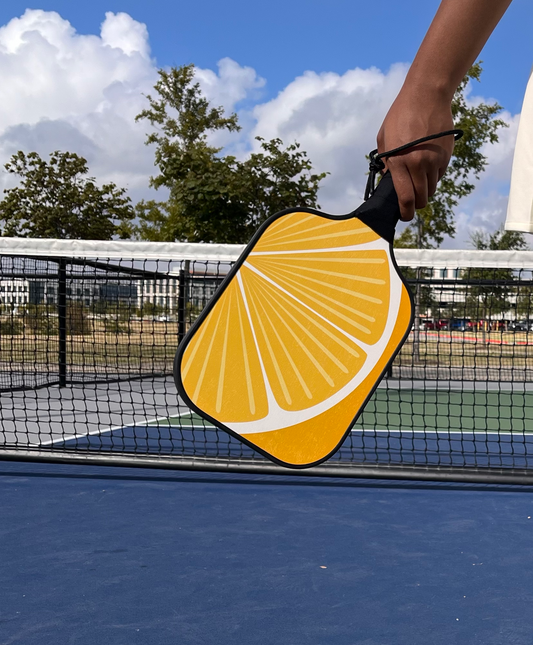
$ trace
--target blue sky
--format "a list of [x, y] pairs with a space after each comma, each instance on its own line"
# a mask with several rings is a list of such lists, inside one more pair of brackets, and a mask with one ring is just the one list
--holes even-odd
[[[253, 67], [266, 80], [268, 94], [273, 95], [306, 70], [343, 72], [356, 66], [364, 68], [375, 66], [383, 70], [396, 62], [411, 62], [427, 28], [439, 4], [439, 0], [382, 0], [378, 3], [359, 0], [272, 0], [268, 2], [196, 0], [192, 2], [161, 0], [94, 0], [90, 2], [74, 2], [70, 0], [44, 0], [31, 4], [17, 0], [0, 4], [0, 25], [30, 8], [57, 12], [83, 34], [97, 34], [106, 12], [125, 12], [147, 26], [153, 55], [159, 66], [178, 65], [191, 62], [201, 67], [214, 68], [218, 60], [227, 56], [244, 65]], [[529, 0], [514, 0], [482, 54], [485, 69], [482, 90], [484, 96], [496, 97], [499, 102], [513, 113], [519, 111], [524, 88], [533, 62], [533, 3]]]
[[[402, 82], [406, 70], [439, 4], [437, 0], [383, 0], [379, 4], [354, 0], [272, 0], [265, 4], [239, 0], [181, 2], [125, 0], [93, 0], [90, 4], [61, 0], [42, 0], [30, 7], [25, 3], [13, 0], [0, 6], [0, 26], [10, 25], [9, 30], [0, 30], [0, 54], [7, 41], [14, 56], [0, 58], [0, 78], [7, 98], [12, 97], [13, 112], [0, 108], [0, 164], [15, 147], [34, 147], [45, 153], [47, 146], [68, 147], [88, 156], [93, 174], [127, 184], [134, 198], [145, 196], [148, 175], [152, 170], [153, 153], [124, 142], [133, 136], [141, 147], [144, 134], [118, 123], [132, 97], [150, 90], [156, 68], [193, 62], [200, 68], [200, 80], [210, 98], [240, 112], [245, 129], [239, 141], [226, 142], [244, 154], [256, 134], [301, 140], [319, 169], [332, 172], [321, 196], [321, 206], [335, 212], [357, 205], [363, 181], [352, 181], [350, 172], [364, 173], [360, 160], [354, 163], [353, 171], [344, 170], [352, 161], [351, 146], [359, 160], [372, 144], [381, 119]], [[514, 135], [524, 89], [533, 61], [533, 3], [529, 0], [515, 0], [481, 55], [484, 62], [483, 82], [471, 91], [478, 96], [500, 102], [511, 125], [500, 147], [489, 154], [493, 168], [471, 199], [461, 205], [459, 238], [446, 244], [465, 246], [469, 231], [503, 219]], [[23, 77], [35, 88], [18, 107], [17, 90]], [[122, 157], [106, 152], [106, 137], [122, 132], [121, 138], [114, 148], [122, 151]], [[68, 70], [62, 61], [70, 56], [87, 57], [85, 67], [78, 61]], [[13, 45], [14, 31], [24, 33], [28, 43], [25, 48]], [[125, 55], [102, 62], [110, 44]], [[362, 99], [370, 87], [375, 94], [372, 105]], [[351, 105], [362, 117], [357, 121], [350, 113]], [[40, 33], [40, 40], [28, 35], [33, 31]], [[13, 19], [24, 17], [15, 28]], [[53, 25], [54, 37], [46, 25]]]

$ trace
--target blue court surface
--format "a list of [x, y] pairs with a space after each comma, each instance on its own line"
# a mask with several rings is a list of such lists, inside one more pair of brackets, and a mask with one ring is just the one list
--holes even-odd
[[[493, 431], [487, 428], [467, 428], [459, 430], [450, 426], [454, 419], [449, 416], [446, 427], [439, 426], [435, 429], [396, 424], [398, 429], [383, 430], [373, 421], [374, 427], [369, 429], [355, 426], [331, 461], [344, 460], [360, 463], [403, 464], [453, 466], [470, 465], [500, 467], [528, 468], [533, 464], [533, 433], [522, 426], [512, 432], [506, 429]], [[188, 412], [176, 417], [156, 419], [124, 426], [101, 428], [92, 433], [67, 436], [43, 444], [51, 447], [86, 451], [147, 454], [219, 457], [253, 457], [254, 451], [222, 430], [206, 422], [194, 413]], [[478, 417], [471, 417], [470, 422], [475, 422]], [[520, 425], [512, 420], [515, 428]], [[504, 426], [504, 418], [500, 425]]]
[[369, 645], [532, 644], [533, 636], [533, 488], [516, 486], [464, 485], [175, 472], [138, 469], [0, 462], [1, 521], [0, 526], [0, 645], [167, 645], [271, 645]]

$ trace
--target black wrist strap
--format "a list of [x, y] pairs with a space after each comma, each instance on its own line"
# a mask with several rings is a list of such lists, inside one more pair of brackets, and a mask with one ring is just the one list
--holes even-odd
[[382, 159], [391, 156], [425, 142], [446, 136], [454, 135], [455, 142], [464, 135], [463, 130], [457, 129], [450, 130], [427, 136], [408, 143], [389, 151], [383, 152], [378, 154], [378, 148], [370, 152], [369, 173], [365, 191], [364, 200], [368, 200], [374, 193], [375, 189], [375, 180], [377, 173], [381, 171], [386, 167]]

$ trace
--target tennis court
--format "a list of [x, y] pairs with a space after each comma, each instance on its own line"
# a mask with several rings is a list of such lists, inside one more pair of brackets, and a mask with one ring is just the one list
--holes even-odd
[[[333, 460], [424, 465], [465, 465], [529, 467], [533, 452], [533, 385], [526, 383], [467, 388], [459, 382], [442, 382], [432, 390], [429, 383], [388, 381], [379, 387]], [[151, 381], [74, 387], [65, 389], [49, 388], [37, 390], [30, 397], [27, 391], [0, 395], [4, 441], [20, 448], [38, 446], [42, 448], [155, 455], [173, 455], [254, 459], [254, 451], [179, 403], [172, 380], [168, 378]]]
[[283, 643], [294, 645], [371, 645], [530, 644], [533, 631], [531, 572], [533, 565], [533, 491], [532, 487], [410, 482], [249, 474], [170, 471], [40, 463], [1, 462], [0, 466], [0, 503], [2, 508], [0, 584], [3, 591], [0, 612], [0, 644], [5, 645], [43, 645], [54, 642], [88, 645], [92, 643], [162, 645], [178, 643], [212, 645]]
[[[236, 439], [197, 416], [178, 397], [173, 377], [173, 361], [178, 343], [224, 279], [242, 249], [238, 246], [32, 240], [11, 240], [1, 252], [0, 361], [5, 368], [0, 379], [0, 453], [4, 459], [103, 461], [177, 468], [284, 471]], [[337, 453], [312, 474], [458, 479], [528, 482], [530, 476], [533, 422], [533, 345], [529, 332], [509, 333], [499, 319], [504, 315], [526, 316], [533, 305], [533, 254], [529, 252], [466, 252], [398, 250], [397, 256], [415, 296], [418, 317], [480, 319], [466, 331], [430, 330], [416, 326]]]
[[[495, 386], [491, 389], [459, 389], [460, 383], [440, 384], [440, 389], [429, 390], [428, 384], [389, 382], [377, 390], [335, 458], [384, 461], [395, 463], [461, 465], [469, 460], [480, 465], [520, 465], [527, 468], [533, 452], [533, 385], [509, 386], [507, 390]], [[114, 399], [104, 404], [100, 388], [72, 388], [72, 398], [51, 399], [50, 392], [41, 390], [33, 401], [35, 406], [33, 414], [26, 408], [24, 425], [17, 421], [17, 408], [13, 408], [11, 438], [20, 446], [26, 439], [29, 445], [38, 438], [41, 447], [163, 455], [176, 453], [192, 457], [199, 454], [201, 448], [205, 457], [253, 457], [253, 450], [179, 404], [172, 383], [169, 379], [149, 384], [138, 384], [136, 389], [122, 387], [116, 389]], [[8, 404], [17, 401], [11, 396], [7, 401], [0, 396], [0, 403], [5, 415]], [[140, 405], [141, 399], [146, 401], [149, 391], [158, 405]], [[127, 397], [130, 401], [131, 409], [126, 406]], [[52, 392], [57, 396], [59, 392], [55, 387]], [[23, 398], [27, 407], [27, 392]]]
[[[373, 644], [530, 643], [532, 632], [530, 571], [533, 566], [533, 340], [532, 332], [514, 333], [484, 323], [465, 333], [414, 328], [341, 447], [325, 464], [306, 470], [284, 469], [196, 415], [179, 399], [173, 377], [173, 360], [177, 345], [224, 278], [241, 249], [230, 246], [75, 242], [26, 240], [0, 241], [0, 496], [1, 500], [0, 585], [4, 591], [0, 613], [0, 645], [43, 645], [50, 642], [131, 644], [202, 643]], [[408, 251], [397, 255], [416, 297], [419, 317], [500, 319], [504, 309], [524, 317], [533, 303], [533, 253], [467, 253]]]

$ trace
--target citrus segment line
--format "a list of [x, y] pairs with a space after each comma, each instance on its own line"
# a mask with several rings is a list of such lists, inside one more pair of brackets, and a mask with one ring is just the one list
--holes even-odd
[[[281, 243], [292, 243], [290, 242], [281, 242], [295, 236], [301, 236], [303, 231], [294, 231], [284, 235], [277, 234], [270, 236], [266, 236], [266, 240], [269, 245], [275, 245]], [[340, 222], [332, 220], [306, 228], [306, 233], [330, 227], [337, 224]], [[344, 233], [353, 234], [359, 234], [362, 232], [368, 232], [367, 228], [363, 226]], [[322, 239], [322, 235], [321, 237], [302, 238], [297, 241], [304, 241], [318, 239]], [[336, 232], [334, 236], [338, 236], [340, 232]], [[295, 222], [290, 228], [293, 228], [296, 224]], [[302, 221], [297, 223], [298, 224], [304, 223]], [[331, 238], [331, 235], [326, 236]]]
[[270, 326], [270, 327], [279, 343], [302, 388], [308, 399], [312, 399], [313, 397], [300, 371], [294, 361], [291, 355], [272, 321], [271, 317], [268, 313], [263, 303], [259, 300], [259, 304]]
[[240, 299], [236, 298], [240, 329], [241, 333], [241, 338], [244, 362], [245, 376], [248, 395], [250, 413], [255, 414], [256, 409], [255, 404], [255, 400], [251, 375], [248, 355], [245, 335], [244, 332], [244, 327]]
[[[277, 360], [270, 343], [260, 316], [258, 314], [255, 303], [252, 300], [251, 304], [255, 312], [265, 340], [265, 343], [271, 359], [281, 388], [288, 404], [292, 405], [292, 400]], [[253, 291], [251, 288], [250, 290], [253, 296]], [[260, 349], [258, 350], [260, 355], [261, 355]], [[251, 319], [249, 323], [252, 323]], [[268, 379], [265, 374], [265, 378]]]
[[[385, 260], [381, 258], [366, 258], [322, 257], [306, 257], [304, 262], [309, 262], [353, 264], [385, 264]], [[260, 256], [262, 258], [267, 258], [271, 255], [273, 259], [282, 258], [290, 262], [292, 257], [296, 255], [311, 254], [316, 255], [327, 252], [333, 253], [345, 252], [345, 249], [336, 250], [336, 249], [324, 251], [320, 250], [299, 251], [295, 250], [290, 252], [256, 252], [250, 253], [250, 257]], [[293, 261], [297, 263], [301, 259], [295, 257]], [[373, 250], [383, 250], [381, 249], [370, 249]]]
[[218, 328], [222, 315], [222, 308], [217, 319], [215, 326], [206, 355], [195, 390], [193, 397], [193, 400], [197, 400], [199, 395], [205, 374], [212, 349], [217, 333]]
[[229, 324], [233, 294], [230, 290], [228, 299], [229, 301], [227, 305], [226, 327], [224, 337], [222, 354], [220, 364], [219, 379], [218, 383], [216, 403], [215, 408], [218, 414], [220, 412], [222, 405], [222, 401], [224, 385], [224, 381], [226, 366], [227, 351], [228, 337], [230, 326]]
[[[268, 251], [258, 251], [254, 250], [249, 253], [248, 257], [255, 257], [257, 256], [266, 257], [270, 256], [275, 257], [284, 256], [289, 257], [300, 255], [319, 256], [315, 258], [308, 257], [308, 260], [321, 262], [324, 259], [323, 254], [331, 254], [348, 253], [366, 251], [385, 251], [383, 244], [377, 244], [373, 242], [368, 244], [350, 245], [342, 247], [337, 247], [283, 250], [277, 251], [270, 250]], [[330, 262], [346, 262], [366, 264], [385, 264], [387, 260], [380, 258], [335, 258], [327, 258]]]
[[[318, 361], [298, 337], [279, 313], [274, 310], [274, 312], [280, 321], [316, 368], [318, 372], [322, 375], [324, 379], [331, 387], [336, 386], [330, 374], [328, 374]], [[311, 334], [307, 334], [324, 353], [331, 359], [333, 356], [322, 343]], [[288, 310], [279, 304], [278, 305], [296, 325], [306, 332], [306, 330]], [[338, 361], [338, 366], [344, 373], [348, 373], [348, 369]]]
[[293, 242], [288, 241], [282, 242], [270, 242], [268, 246], [272, 246], [287, 245], [293, 243], [301, 244], [307, 242], [311, 242], [326, 239], [345, 237], [348, 237], [356, 235], [367, 234], [369, 230], [365, 228], [361, 228], [350, 231], [330, 233], [316, 236], [312, 236], [299, 239]]
[[282, 275], [286, 273], [292, 276], [300, 277], [309, 282], [328, 287], [328, 288], [366, 301], [378, 305], [382, 305], [383, 301], [377, 298], [355, 291], [341, 287], [337, 285], [326, 282], [322, 280], [318, 280], [307, 276], [301, 276], [298, 272], [279, 269], [275, 270], [270, 270], [274, 275], [277, 273]]
[[[361, 331], [366, 334], [370, 334], [371, 330], [347, 317], [343, 317], [341, 313], [328, 307], [322, 302], [305, 291], [315, 292], [308, 287], [286, 276], [278, 276], [285, 282], [292, 285], [291, 288], [295, 291], [303, 295], [324, 308], [352, 325]], [[340, 301], [321, 293], [322, 298], [364, 319], [374, 322], [376, 318], [371, 318], [359, 310], [353, 308]], [[355, 293], [341, 288], [336, 288], [337, 291], [343, 291], [351, 295]], [[255, 266], [254, 268], [258, 274], [265, 278], [267, 277], [258, 269]], [[335, 289], [334, 285], [332, 285], [320, 281], [322, 285]], [[281, 286], [273, 280], [270, 281], [278, 287]], [[378, 301], [373, 304], [383, 304], [382, 301]], [[276, 272], [272, 271], [273, 276], [276, 277]], [[252, 265], [246, 264], [247, 267], [252, 268]]]
[[[277, 236], [276, 229], [286, 222], [286, 218], [279, 218], [277, 221], [270, 225], [267, 232], [263, 236], [261, 242]], [[284, 231], [295, 227], [313, 219], [314, 219], [315, 215], [309, 214], [305, 218], [299, 219], [291, 224], [283, 227]], [[298, 212], [285, 216], [288, 219], [292, 219], [301, 213]]]
[[[332, 360], [343, 373], [348, 373], [347, 367], [333, 354], [303, 325], [290, 313], [286, 307], [279, 305], [299, 328]], [[305, 310], [301, 310], [299, 313], [331, 339], [356, 358], [360, 358], [360, 354], [346, 343], [334, 335], [325, 325], [321, 325], [310, 316]], [[285, 294], [280, 293], [276, 296], [285, 301], [290, 307], [295, 307], [294, 303], [290, 302]]]
[[256, 330], [251, 317], [250, 307], [244, 286], [241, 269], [239, 270], [236, 275], [237, 282], [244, 306], [246, 317], [252, 333], [253, 340], [261, 371], [261, 373], [269, 407], [273, 404], [276, 405], [275, 399], [267, 374], [260, 348]]
[[[332, 308], [313, 296], [306, 293], [306, 289], [304, 287], [300, 288], [296, 285], [300, 283], [285, 277], [286, 282], [295, 286], [291, 286], [296, 292], [301, 294], [308, 298], [325, 309], [329, 312], [334, 314], [346, 322], [347, 322], [366, 334], [370, 334], [371, 330], [356, 322]], [[321, 294], [322, 298], [357, 315], [364, 316], [360, 311], [355, 309], [324, 294]], [[315, 311], [311, 307], [310, 310]], [[274, 281], [273, 284], [277, 284]]]
[[[296, 260], [292, 263], [289, 261], [274, 261], [262, 260], [262, 264], [272, 265], [276, 267], [286, 267], [287, 269], [292, 266], [296, 267], [301, 271], [305, 271], [323, 275], [342, 278], [346, 280], [352, 280], [382, 286], [386, 284], [386, 281], [382, 279], [368, 277], [351, 274], [346, 274], [324, 269], [317, 269], [299, 264]], [[322, 260], [323, 264], [328, 260]]]
[[[320, 318], [352, 341], [364, 346], [369, 347], [371, 346], [360, 339], [355, 338], [352, 334], [324, 316], [324, 315], [314, 309], [306, 303], [298, 298], [292, 293], [268, 277], [264, 275], [255, 267], [245, 262], [243, 266], [253, 271], [258, 275], [304, 307], [315, 314]], [[315, 301], [318, 305], [330, 311], [357, 328], [369, 333], [369, 331], [358, 323], [323, 304], [323, 303], [295, 287], [291, 287], [296, 291], [300, 291], [305, 297]], [[361, 313], [342, 303], [321, 294], [326, 298], [335, 304], [337, 304], [357, 315]]]
[[183, 369], [182, 375], [184, 379], [186, 378], [190, 368], [193, 363], [195, 357], [198, 350], [202, 343], [203, 338], [206, 332], [210, 325], [209, 326], [210, 321], [208, 320], [206, 325], [203, 328], [198, 338], [195, 343], [192, 351]]

